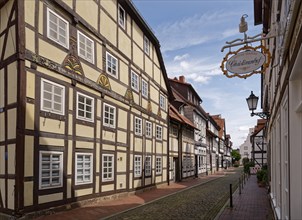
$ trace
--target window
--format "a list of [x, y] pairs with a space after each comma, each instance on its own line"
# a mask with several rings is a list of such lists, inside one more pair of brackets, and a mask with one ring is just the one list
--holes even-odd
[[146, 137], [152, 137], [152, 123], [148, 121], [146, 121]]
[[126, 17], [125, 11], [119, 4], [118, 9], [118, 22], [120, 26], [124, 29], [125, 29]]
[[61, 45], [65, 47], [65, 48], [69, 48], [69, 23], [64, 19], [54, 12], [49, 9], [47, 9], [47, 37]]
[[162, 127], [158, 125], [156, 125], [156, 139], [161, 140], [162, 140]]
[[90, 153], [76, 153], [76, 165], [75, 178], [76, 184], [79, 184], [92, 183], [92, 175], [93, 167], [92, 158], [92, 154]]
[[165, 102], [165, 97], [162, 95], [160, 95], [160, 108], [164, 110], [165, 110], [166, 103]]
[[142, 165], [142, 160], [141, 156], [137, 156], [137, 154], [134, 158], [134, 177], [141, 177]]
[[114, 156], [110, 154], [104, 154], [102, 157], [102, 180], [105, 181], [113, 181], [114, 179], [114, 175], [113, 177], [114, 171]]
[[135, 117], [135, 134], [138, 135], [142, 135], [142, 119], [140, 118]]
[[106, 52], [106, 72], [111, 75], [117, 78], [118, 68], [118, 64], [117, 59], [108, 52]]
[[145, 35], [144, 38], [144, 52], [149, 55], [150, 48], [150, 44], [149, 40]]
[[162, 172], [162, 158], [160, 157], [156, 157], [156, 174], [161, 174]]
[[92, 40], [79, 31], [78, 32], [78, 55], [84, 59], [92, 63], [94, 63], [94, 44], [93, 40]]
[[151, 156], [146, 156], [145, 159], [145, 176], [151, 176], [151, 172], [152, 168], [151, 163]]
[[142, 96], [143, 96], [147, 98], [148, 98], [148, 83], [144, 80], [142, 78]]
[[41, 89], [41, 108], [42, 110], [51, 112], [56, 113], [62, 115], [64, 115], [64, 105], [65, 87], [64, 87], [60, 85], [44, 79], [42, 79], [41, 84], [42, 82]]
[[116, 109], [115, 107], [109, 105], [104, 103], [104, 108], [103, 121], [104, 125], [110, 127], [115, 128]]
[[40, 151], [40, 167], [39, 172], [40, 176], [39, 181], [39, 188], [42, 189], [58, 187], [60, 187], [64, 184], [62, 184], [63, 176], [62, 174], [63, 170], [63, 153], [61, 152], [54, 152]]
[[94, 111], [94, 99], [90, 97], [80, 93], [77, 93], [77, 118], [80, 119], [88, 121], [93, 121], [94, 119], [93, 115]]
[[139, 89], [139, 78], [137, 74], [135, 72], [131, 71], [131, 88], [132, 88], [136, 91], [140, 90]]

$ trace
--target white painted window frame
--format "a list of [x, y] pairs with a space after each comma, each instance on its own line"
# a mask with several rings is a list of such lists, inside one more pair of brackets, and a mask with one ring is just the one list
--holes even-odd
[[[151, 156], [146, 156], [145, 159], [145, 176], [151, 176], [152, 174], [152, 160]], [[147, 158], [151, 159], [148, 161]]]
[[142, 79], [142, 95], [143, 97], [148, 98], [148, 82], [146, 80]]
[[145, 124], [146, 128], [145, 131], [146, 129], [146, 137], [147, 137], [151, 138], [152, 136], [152, 122], [148, 121], [147, 120]]
[[[102, 181], [105, 182], [114, 181], [114, 155], [112, 154], [103, 154], [102, 157]], [[104, 161], [105, 156], [106, 157], [111, 157], [112, 159], [112, 165], [111, 167], [105, 166], [105, 162], [106, 162], [108, 161]], [[107, 172], [109, 171], [105, 172], [104, 173], [104, 168], [111, 168], [112, 172]], [[104, 174], [108, 174], [111, 173], [112, 177], [111, 175], [111, 178], [106, 177], [105, 179]]]
[[[117, 58], [107, 51], [106, 52], [106, 72], [112, 76], [116, 78], [118, 78], [118, 62]], [[114, 60], [115, 62], [115, 64], [111, 61]], [[111, 70], [108, 69], [111, 68]], [[114, 72], [115, 70], [115, 74]]]
[[[76, 115], [77, 119], [83, 120], [85, 121], [94, 122], [94, 100], [95, 102], [94, 98], [79, 92], [77, 92], [76, 109]], [[84, 109], [81, 110], [85, 112], [84, 113], [85, 116], [83, 117], [79, 115], [79, 96], [80, 96], [84, 97], [85, 101], [84, 105]], [[91, 118], [86, 117], [86, 113], [88, 112], [88, 113], [90, 112], [86, 111], [86, 107], [87, 105], [86, 100], [89, 99], [90, 99], [92, 104], [91, 105]]]
[[[126, 25], [126, 13], [122, 6], [120, 5], [118, 5], [118, 22], [119, 26], [123, 28], [125, 31]], [[123, 17], [121, 17], [121, 12], [123, 13]]]
[[142, 119], [138, 117], [135, 117], [134, 120], [134, 126], [135, 134], [141, 136], [142, 134]]
[[[94, 64], [94, 41], [90, 38], [80, 31], [78, 29], [77, 34], [78, 41], [77, 39], [78, 47], [78, 53], [79, 57], [83, 58], [84, 59], [93, 64]], [[80, 40], [80, 36], [84, 37], [85, 40], [84, 45], [85, 48], [80, 48], [81, 43]], [[82, 49], [86, 52], [85, 53], [84, 55], [80, 53], [80, 49]], [[88, 51], [89, 46], [88, 43], [91, 43], [91, 52]], [[89, 58], [89, 54], [91, 53], [91, 58]]]
[[[91, 153], [85, 153], [77, 152], [76, 154], [75, 171], [75, 185], [79, 185], [92, 183], [93, 181], [93, 154]], [[83, 165], [82, 171], [83, 169], [83, 174], [78, 174], [78, 170], [80, 169], [78, 166], [78, 156], [81, 156], [86, 157], [86, 156], [90, 157], [90, 162], [89, 160], [90, 165], [89, 170], [89, 175], [90, 179], [87, 181], [86, 182], [84, 176], [87, 176], [84, 174], [85, 170], [85, 162], [84, 160], [82, 161]], [[78, 176], [81, 175], [83, 176], [83, 181], [78, 181]]]
[[162, 174], [162, 158], [158, 156], [156, 158], [156, 175]]
[[[113, 106], [106, 103], [104, 103], [103, 106], [103, 125], [111, 128], [115, 128], [116, 126], [116, 107]], [[110, 112], [110, 109], [113, 109], [114, 110], [113, 117], [114, 115], [113, 119], [113, 123], [112, 124], [110, 123], [105, 122], [105, 118], [106, 119], [108, 118], [109, 122], [111, 121], [110, 117], [105, 116], [106, 113], [110, 114], [108, 115], [111, 116], [109, 115], [113, 113]], [[109, 107], [109, 113], [107, 110], [106, 112], [106, 107]]]
[[[39, 189], [41, 190], [53, 188], [58, 188], [63, 186], [63, 152], [55, 151], [40, 151], [39, 154]], [[59, 169], [57, 169], [59, 172], [59, 184], [55, 185], [52, 184], [52, 179], [55, 177], [52, 177], [53, 166], [52, 166], [55, 162], [50, 159], [49, 164], [50, 164], [49, 168], [50, 176], [49, 174], [50, 182], [49, 186], [42, 186], [42, 178], [43, 180], [42, 173], [47, 169], [41, 169], [43, 168], [42, 164], [43, 166], [42, 156], [46, 154], [51, 156], [52, 159], [52, 155], [59, 155], [59, 162], [58, 160], [59, 165]]]
[[162, 132], [163, 134], [162, 126], [158, 125], [156, 125], [156, 139], [158, 140], [162, 140], [162, 135], [163, 137]]
[[160, 105], [160, 108], [164, 110], [166, 109], [166, 100], [165, 95], [164, 97], [161, 93], [160, 95], [159, 101]]
[[[47, 8], [47, 37], [55, 42], [68, 49], [69, 49], [69, 22], [53, 11], [51, 9]], [[49, 26], [50, 18], [50, 13], [57, 17], [59, 20], [66, 24], [66, 31], [65, 29], [66, 35], [64, 35], [65, 39], [65, 42], [61, 42], [59, 38], [59, 36], [56, 37], [58, 38], [54, 38], [54, 37], [50, 35], [50, 24]], [[57, 24], [55, 24], [57, 29], [56, 31], [58, 31], [58, 28], [59, 28]], [[60, 34], [57, 32], [57, 33], [58, 36]]]
[[135, 155], [134, 158], [134, 177], [141, 177], [142, 175], [142, 156], [138, 155]]
[[[41, 110], [48, 112], [55, 113], [55, 114], [64, 115], [65, 111], [65, 87], [61, 85], [45, 79], [41, 79]], [[52, 99], [47, 101], [50, 101], [52, 106], [51, 108], [47, 108], [44, 106], [44, 102], [43, 102], [45, 98], [44, 95], [44, 91], [45, 87], [44, 83], [46, 83], [51, 84], [53, 88], [51, 93], [52, 95]], [[55, 110], [53, 106], [54, 106], [54, 96], [55, 94], [53, 93], [54, 87], [58, 87], [58, 88], [62, 89], [61, 100], [61, 111], [59, 111]]]
[[139, 90], [139, 77], [137, 73], [135, 73], [132, 69], [131, 71], [131, 88], [138, 92]]

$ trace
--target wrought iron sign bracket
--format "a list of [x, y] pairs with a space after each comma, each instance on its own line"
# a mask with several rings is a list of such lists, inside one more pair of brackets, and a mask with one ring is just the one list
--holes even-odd
[[268, 112], [252, 112], [251, 115], [252, 117], [256, 115], [257, 116], [263, 119], [267, 119], [271, 116], [270, 115]]

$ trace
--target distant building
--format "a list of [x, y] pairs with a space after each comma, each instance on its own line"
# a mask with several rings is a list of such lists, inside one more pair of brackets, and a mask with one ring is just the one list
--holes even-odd
[[244, 143], [239, 146], [240, 152], [241, 157], [240, 164], [242, 164], [242, 159], [245, 158], [252, 159], [252, 150], [251, 135], [253, 134], [254, 130], [254, 128], [250, 128], [249, 131], [248, 136], [247, 136], [245, 141], [244, 142]]

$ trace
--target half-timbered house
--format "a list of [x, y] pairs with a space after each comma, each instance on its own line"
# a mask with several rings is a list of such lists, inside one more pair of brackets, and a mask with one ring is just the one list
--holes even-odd
[[168, 99], [170, 91], [158, 40], [129, 0], [102, 0], [92, 1], [60, 0], [0, 0], [0, 212], [17, 215], [58, 206], [92, 198], [120, 194], [163, 183], [168, 182]]

